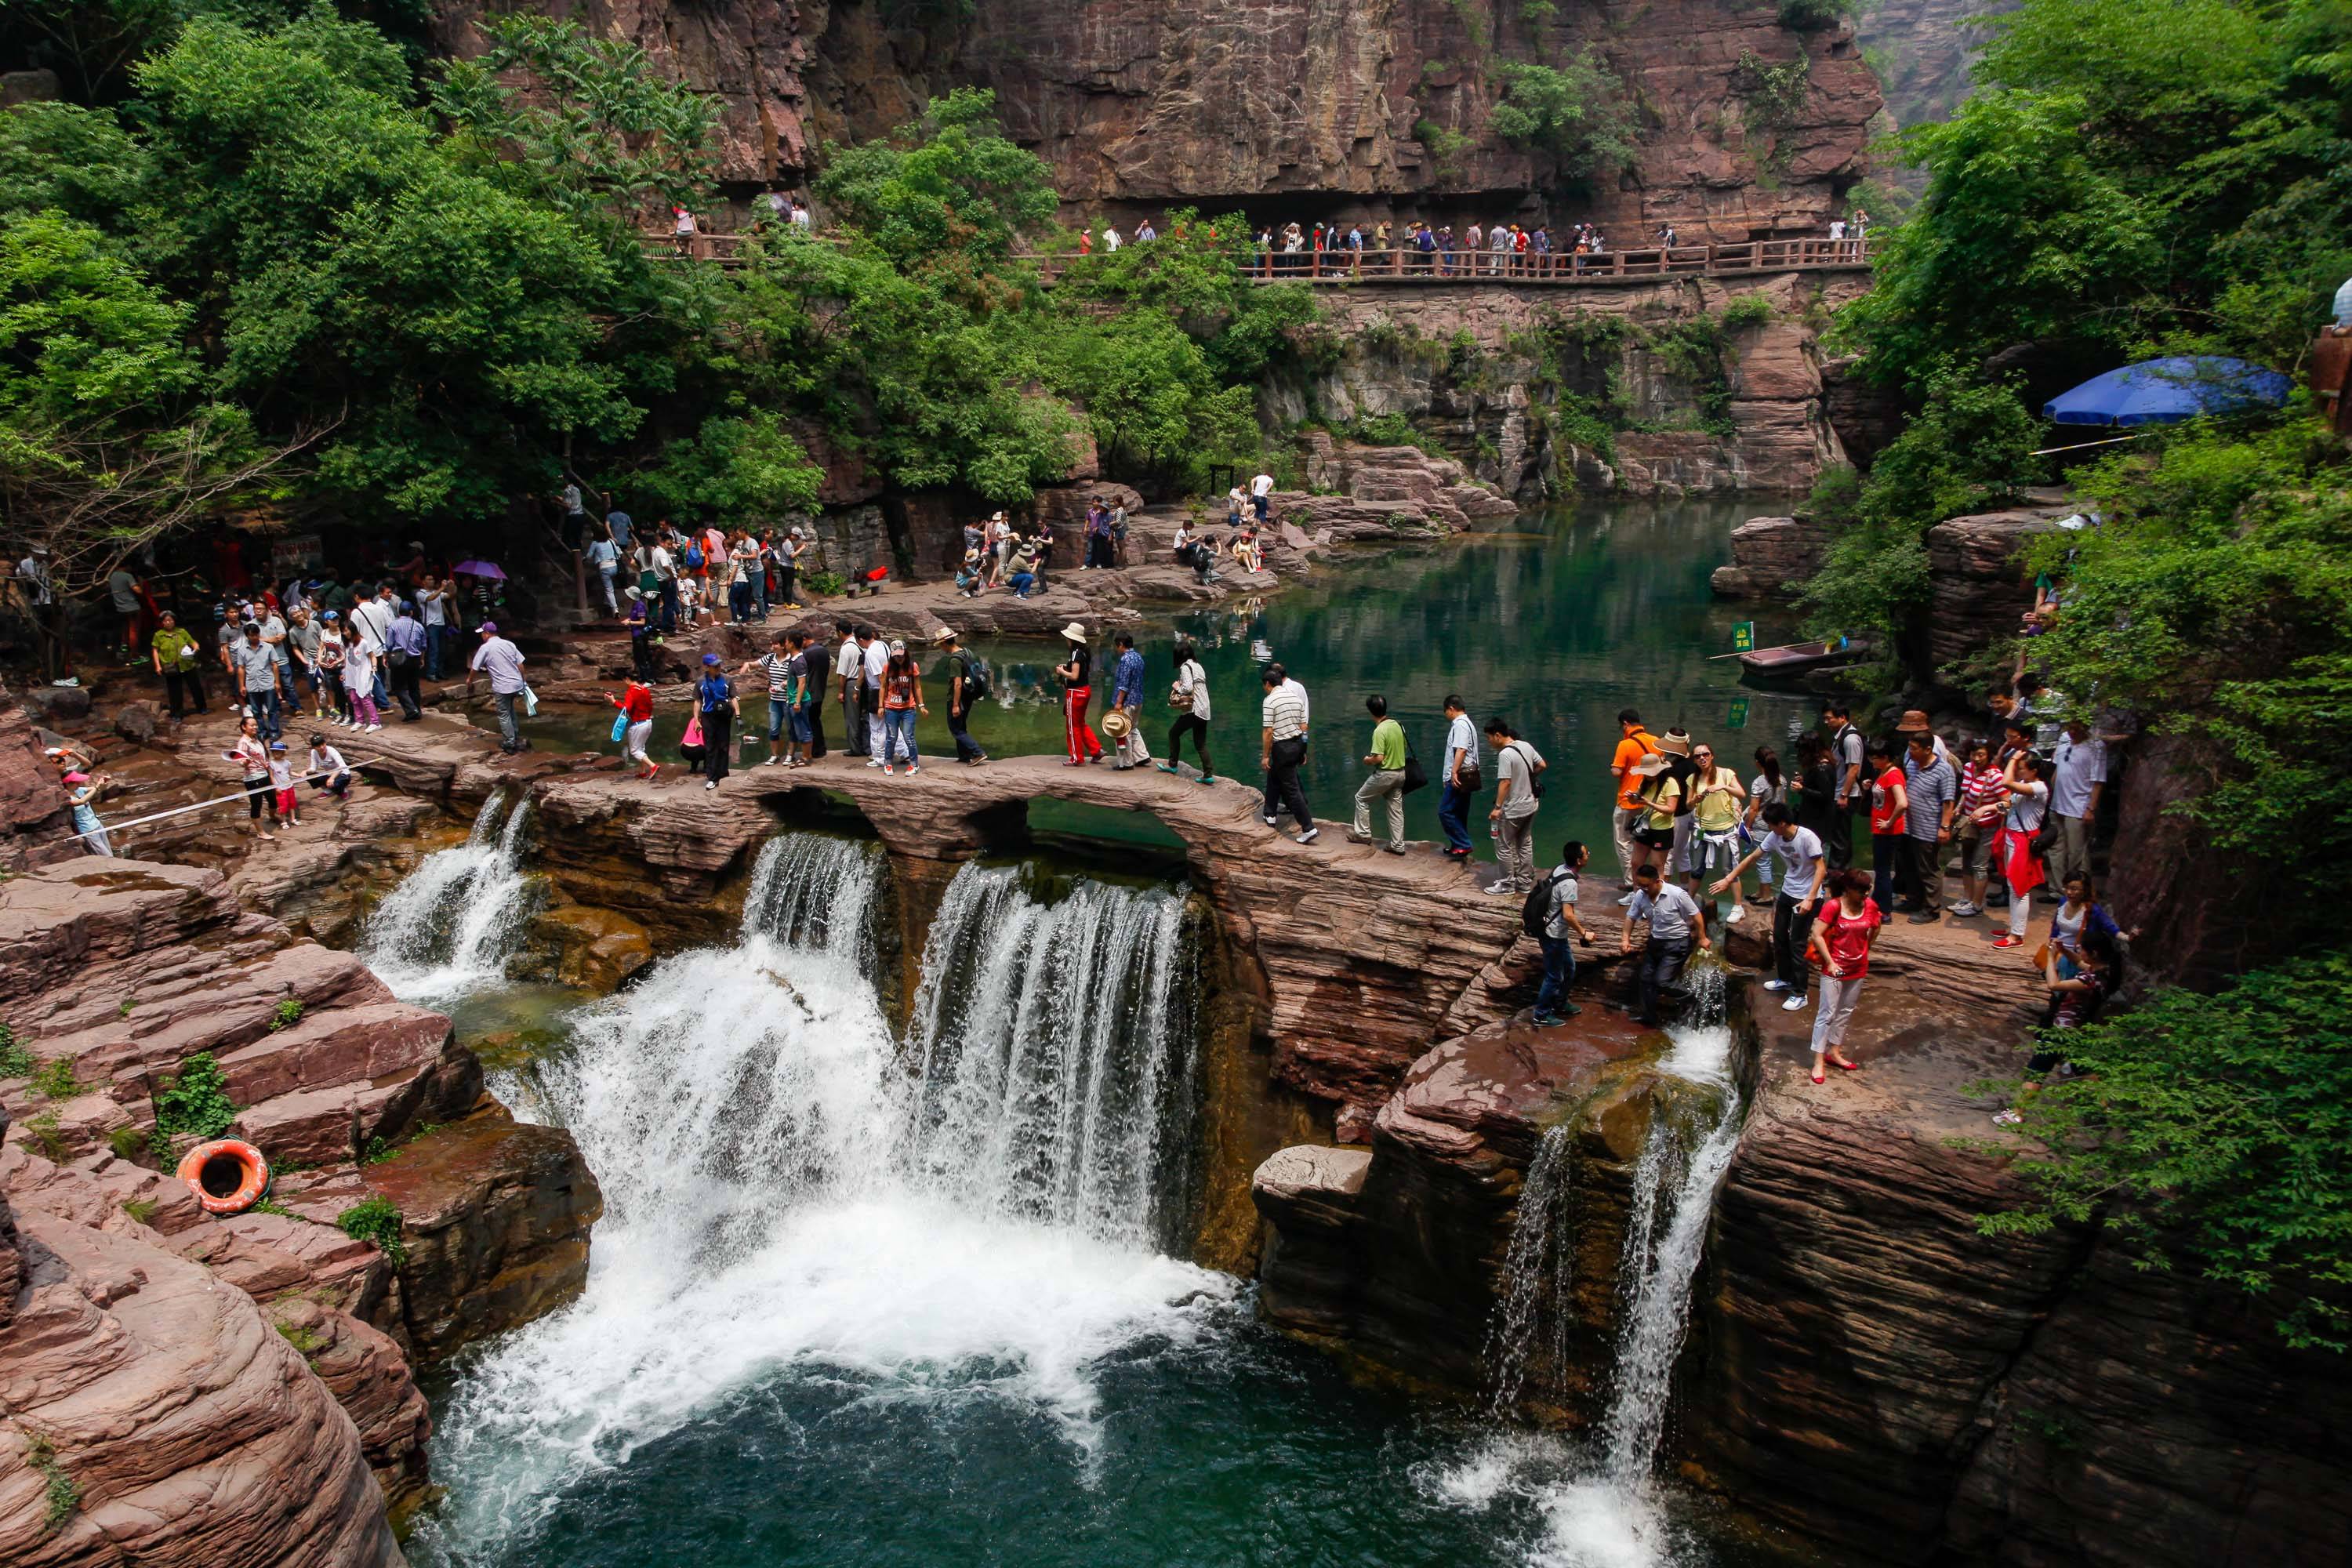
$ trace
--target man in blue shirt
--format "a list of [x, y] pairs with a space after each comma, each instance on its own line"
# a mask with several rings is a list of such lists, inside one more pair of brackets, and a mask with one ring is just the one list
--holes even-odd
[[1115, 770], [1123, 771], [1150, 760], [1142, 730], [1142, 714], [1145, 661], [1129, 635], [1122, 632], [1114, 637], [1114, 646], [1118, 650], [1113, 674], [1114, 683], [1112, 710], [1124, 713], [1129, 726], [1118, 741]]

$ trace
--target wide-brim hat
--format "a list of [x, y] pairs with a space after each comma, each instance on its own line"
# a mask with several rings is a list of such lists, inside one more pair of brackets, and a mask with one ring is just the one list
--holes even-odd
[[930, 635], [929, 640], [934, 644], [942, 644], [953, 641], [958, 635], [952, 627], [942, 626]]
[[1103, 714], [1098, 725], [1102, 733], [1114, 741], [1123, 739], [1132, 728], [1132, 721], [1123, 710], [1114, 709]]
[[1673, 730], [1658, 741], [1657, 747], [1658, 752], [1675, 756], [1687, 757], [1691, 750], [1691, 742], [1686, 732], [1677, 730]]
[[1638, 762], [1632, 765], [1629, 771], [1633, 776], [1643, 777], [1654, 776], [1667, 771], [1669, 764], [1662, 755], [1652, 753], [1644, 756]]
[[1082, 643], [1087, 640], [1090, 635], [1087, 627], [1081, 622], [1074, 621], [1063, 627], [1061, 635], [1065, 639]]
[[1931, 725], [1926, 711], [1918, 710], [1905, 710], [1900, 722], [1895, 727], [1900, 733], [1931, 733]]

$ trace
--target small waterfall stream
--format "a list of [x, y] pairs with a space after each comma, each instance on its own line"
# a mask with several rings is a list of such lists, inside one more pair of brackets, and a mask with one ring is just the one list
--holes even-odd
[[629, 990], [583, 1010], [571, 1050], [538, 1065], [536, 1104], [572, 1131], [606, 1194], [583, 1300], [486, 1349], [439, 1413], [436, 1472], [467, 1480], [421, 1533], [422, 1560], [457, 1563], [501, 1555], [559, 1521], [562, 1499], [677, 1433], [701, 1429], [747, 1400], [806, 1422], [921, 1405], [950, 1428], [983, 1408], [1042, 1422], [1081, 1468], [1101, 1445], [1099, 1365], [1150, 1347], [1188, 1346], [1225, 1318], [1236, 1282], [1165, 1256], [1147, 1244], [1180, 1184], [1192, 1039], [1181, 1026], [1181, 896], [1081, 879], [1059, 900], [1039, 900], [1014, 868], [965, 867], [952, 884], [924, 954], [914, 1029], [903, 1052], [886, 1023], [873, 982], [870, 927], [887, 870], [874, 845], [790, 834], [770, 842], [758, 861], [738, 945], [666, 958]]
[[[1508, 1494], [1530, 1498], [1540, 1507], [1545, 1529], [1533, 1558], [1543, 1568], [1675, 1568], [1704, 1562], [1706, 1554], [1670, 1516], [1653, 1475], [1671, 1405], [1673, 1370], [1686, 1328], [1693, 1285], [1716, 1194], [1738, 1145], [1744, 1108], [1736, 1079], [1734, 1037], [1725, 1015], [1726, 973], [1719, 965], [1693, 965], [1685, 973], [1691, 1005], [1657, 1068], [1682, 1087], [1658, 1094], [1633, 1179], [1633, 1204], [1618, 1268], [1619, 1324], [1609, 1405], [1595, 1435], [1566, 1441], [1519, 1431], [1503, 1432], [1437, 1481], [1440, 1489], [1457, 1502], [1481, 1507]], [[1486, 1414], [1498, 1425], [1512, 1420], [1536, 1348], [1547, 1342], [1554, 1367], [1566, 1361], [1574, 1246], [1571, 1226], [1574, 1123], [1572, 1119], [1546, 1131], [1525, 1179], [1485, 1353], [1492, 1382]]]
[[376, 908], [367, 921], [357, 951], [369, 966], [403, 1000], [428, 1005], [453, 1000], [500, 982], [530, 908], [530, 880], [521, 868], [520, 857], [531, 816], [528, 800], [509, 801], [502, 790], [487, 798], [464, 845], [429, 854]]

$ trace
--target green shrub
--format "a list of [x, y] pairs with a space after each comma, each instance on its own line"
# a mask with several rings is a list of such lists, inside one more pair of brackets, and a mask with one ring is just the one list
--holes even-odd
[[1622, 81], [1595, 49], [1590, 47], [1558, 68], [1526, 62], [1506, 62], [1495, 68], [1505, 95], [1489, 114], [1488, 129], [1508, 142], [1553, 153], [1562, 173], [1572, 178], [1600, 180], [1612, 177], [1633, 163], [1637, 152], [1634, 123]]
[[153, 1199], [126, 1199], [121, 1204], [122, 1211], [132, 1220], [142, 1225], [149, 1224], [159, 1205], [158, 1201]]
[[289, 997], [280, 1002], [273, 1013], [267, 1027], [273, 1033], [290, 1026], [300, 1020], [304, 1013], [304, 1005], [299, 999]]
[[397, 1207], [382, 1195], [373, 1196], [342, 1211], [336, 1223], [349, 1237], [378, 1246], [397, 1268], [405, 1263], [405, 1248], [402, 1236], [403, 1217]]
[[25, 1045], [17, 1039], [12, 1028], [4, 1022], [0, 1022], [0, 1079], [29, 1078], [36, 1069], [37, 1062]]
[[2295, 960], [2249, 974], [2218, 995], [2161, 988], [2136, 1009], [2063, 1035], [2063, 1053], [2083, 1076], [2054, 1079], [2022, 1103], [2022, 1131], [2041, 1146], [2015, 1162], [2034, 1198], [2022, 1208], [1978, 1218], [1986, 1235], [2041, 1234], [2062, 1223], [2098, 1223], [2139, 1243], [2144, 1266], [2163, 1269], [2186, 1260], [2206, 1278], [2252, 1294], [2277, 1310], [2277, 1328], [2291, 1344], [2345, 1351], [2352, 1334], [2352, 1032], [2342, 1004], [2352, 992], [2352, 956], [2340, 952]]
[[274, 1325], [281, 1336], [295, 1349], [308, 1359], [313, 1356], [325, 1346], [326, 1341], [314, 1331], [303, 1326], [278, 1321]]
[[30, 1085], [32, 1090], [48, 1100], [62, 1100], [73, 1099], [87, 1090], [75, 1078], [76, 1058], [60, 1056], [45, 1060], [33, 1075]]
[[32, 1468], [46, 1477], [46, 1508], [44, 1519], [45, 1531], [52, 1533], [70, 1519], [79, 1505], [80, 1490], [58, 1460], [53, 1447], [45, 1436], [36, 1434], [31, 1436], [27, 1459]]
[[24, 1124], [28, 1139], [44, 1157], [54, 1163], [63, 1163], [68, 1152], [56, 1110], [52, 1109], [26, 1120]]
[[1759, 291], [1738, 295], [1727, 301], [1720, 315], [1721, 325], [1727, 330], [1733, 331], [1763, 324], [1774, 319], [1778, 312], [1769, 296]]
[[134, 1163], [146, 1156], [150, 1144], [149, 1135], [145, 1130], [135, 1126], [126, 1126], [114, 1129], [109, 1134], [109, 1145], [115, 1157]]
[[196, 1053], [183, 1061], [181, 1073], [153, 1097], [157, 1133], [167, 1141], [180, 1136], [200, 1140], [221, 1136], [234, 1121], [237, 1110], [226, 1095], [225, 1079], [212, 1053]]
[[1833, 26], [1860, 11], [1860, 0], [1779, 0], [1778, 15], [1780, 23], [1783, 27], [1798, 31], [1822, 30]]

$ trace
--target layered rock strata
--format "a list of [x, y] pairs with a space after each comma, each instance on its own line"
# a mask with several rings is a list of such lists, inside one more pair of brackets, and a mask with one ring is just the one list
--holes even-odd
[[1710, 580], [1711, 590], [1719, 596], [1737, 599], [1756, 599], [1792, 594], [1820, 570], [1829, 543], [1829, 530], [1810, 517], [1767, 516], [1749, 519], [1733, 531], [1729, 543], [1733, 562], [1714, 571]]

